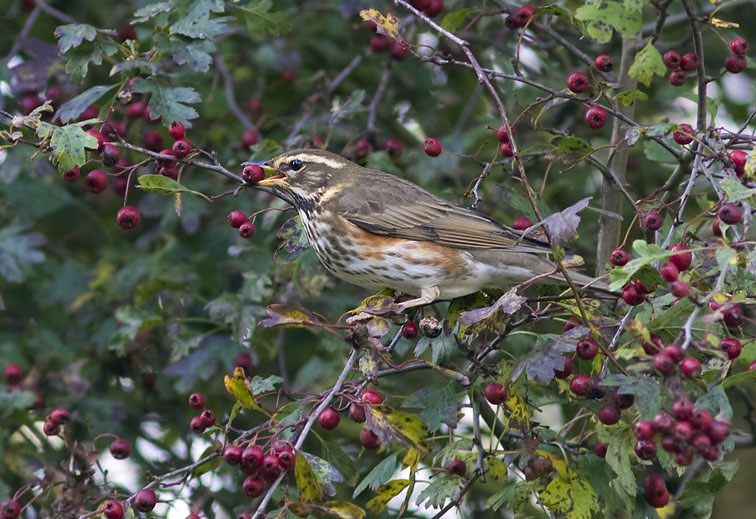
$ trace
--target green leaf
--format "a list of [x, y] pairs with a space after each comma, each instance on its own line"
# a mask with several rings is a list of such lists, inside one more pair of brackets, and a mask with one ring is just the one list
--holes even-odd
[[648, 96], [645, 92], [635, 89], [637, 90], [626, 91], [620, 92], [613, 97], [625, 106], [630, 106], [636, 101], [644, 101], [648, 100]]
[[551, 144], [553, 146], [552, 151], [563, 160], [567, 159], [567, 160], [571, 161], [578, 159], [584, 158], [592, 154], [594, 150], [590, 143], [583, 139], [578, 137], [565, 137], [559, 136], [552, 139]]
[[576, 18], [572, 11], [556, 4], [551, 4], [551, 5], [535, 8], [534, 15], [539, 18], [544, 15], [555, 15], [568, 21], [572, 25], [578, 29], [581, 33], [585, 34], [585, 26], [580, 20]]
[[626, 9], [631, 12], [640, 12], [645, 3], [649, 0], [623, 0], [623, 3]]
[[322, 449], [321, 453], [324, 459], [325, 459], [342, 474], [346, 482], [351, 485], [355, 484], [359, 473], [358, 469], [353, 458], [345, 453], [340, 446], [335, 443], [329, 442], [318, 436], [321, 443]]
[[263, 379], [258, 376], [254, 376], [251, 381], [251, 390], [254, 395], [275, 390], [276, 386], [283, 381], [282, 377], [275, 375], [271, 375]]
[[448, 13], [444, 17], [441, 24], [443, 28], [452, 33], [456, 33], [473, 10], [472, 8], [463, 8]]
[[428, 486], [423, 489], [418, 496], [415, 503], [418, 507], [424, 503], [426, 509], [430, 507], [440, 508], [450, 499], [456, 500], [459, 496], [462, 479], [457, 476], [447, 474], [443, 474], [435, 477]]
[[[615, 291], [620, 289], [635, 277], [639, 277], [649, 290], [653, 290], [657, 284], [661, 283], [661, 277], [656, 269], [649, 265], [654, 262], [665, 260], [675, 253], [668, 251], [664, 251], [659, 247], [653, 244], [649, 244], [640, 239], [633, 242], [633, 249], [638, 257], [635, 258], [622, 267], [618, 268], [613, 268], [610, 272], [610, 290]], [[646, 281], [651, 282], [653, 286], [649, 286]], [[639, 274], [645, 274], [640, 277]]]
[[225, 17], [210, 19], [210, 12], [222, 12], [224, 7], [223, 2], [218, 2], [215, 0], [195, 0], [187, 3], [185, 8], [179, 11], [180, 18], [170, 25], [169, 34], [178, 34], [197, 39], [210, 40], [229, 31], [228, 27], [224, 22], [231, 18]]
[[676, 162], [677, 158], [672, 153], [659, 143], [653, 140], [646, 140], [643, 147], [645, 156], [650, 160], [655, 162], [670, 163]]
[[629, 75], [649, 87], [654, 75], [664, 76], [667, 70], [660, 53], [653, 44], [651, 40], [640, 51], [636, 53], [633, 63], [629, 70]]
[[661, 388], [656, 379], [650, 377], [634, 376], [629, 376], [617, 374], [613, 374], [606, 377], [602, 382], [606, 386], [618, 386], [617, 394], [631, 394], [635, 396], [635, 404], [639, 411], [642, 419], [649, 420], [661, 410]]
[[[719, 107], [721, 106], [721, 101], [716, 98], [712, 96], [708, 96], [705, 102], [706, 110], [709, 115], [712, 119], [715, 119], [717, 115]], [[697, 104], [698, 102], [698, 96], [691, 92], [683, 94], [683, 97], [689, 99]]]
[[138, 184], [135, 186], [146, 191], [162, 194], [190, 193], [201, 197], [209, 201], [207, 196], [200, 192], [189, 189], [177, 181], [163, 175], [153, 174], [149, 174], [138, 177]]
[[7, 418], [16, 410], [25, 410], [31, 408], [37, 400], [37, 397], [33, 391], [25, 390], [17, 390], [15, 391], [0, 391], [0, 418]]
[[78, 47], [85, 40], [93, 42], [97, 35], [96, 28], [91, 25], [85, 24], [69, 24], [56, 27], [54, 35], [59, 38], [58, 45], [59, 52], [63, 54], [72, 48]]
[[68, 59], [65, 66], [65, 71], [70, 75], [72, 80], [76, 83], [81, 83], [88, 73], [88, 68], [90, 64], [98, 65], [102, 64], [104, 56], [109, 56], [117, 52], [118, 48], [114, 43], [108, 40], [97, 39], [90, 45], [71, 50], [66, 56]]
[[169, 2], [159, 2], [148, 5], [137, 10], [134, 14], [134, 22], [139, 23], [144, 22], [158, 15], [158, 14], [170, 12], [174, 6], [174, 2], [167, 1]]
[[353, 499], [360, 495], [366, 488], [370, 488], [371, 490], [375, 490], [380, 486], [390, 480], [399, 467], [399, 462], [396, 454], [392, 454], [383, 460], [370, 471], [355, 488], [352, 495]]
[[271, 12], [273, 5], [272, 0], [259, 0], [251, 2], [241, 9], [242, 15], [249, 31], [253, 35], [257, 36], [267, 33], [275, 37], [291, 30], [291, 25], [288, 17], [284, 11]]
[[631, 11], [617, 1], [605, 1], [600, 6], [590, 5], [585, 5], [577, 9], [575, 15], [577, 19], [585, 22], [588, 35], [600, 43], [608, 43], [612, 37], [613, 29], [619, 32], [623, 37], [628, 38], [635, 36], [642, 29], [642, 18], [640, 12]]
[[60, 106], [55, 115], [55, 119], [65, 123], [75, 119], [87, 108], [92, 105], [107, 92], [118, 85], [98, 85], [90, 88]]
[[425, 409], [418, 415], [428, 426], [431, 433], [443, 429], [443, 423], [453, 428], [457, 425], [457, 396], [452, 388], [453, 384], [449, 384], [432, 386], [427, 388], [420, 389], [411, 395], [403, 402], [402, 407], [407, 408], [418, 408]]
[[180, 121], [187, 127], [191, 127], [189, 120], [197, 118], [199, 113], [193, 108], [186, 105], [201, 102], [201, 97], [193, 88], [185, 87], [170, 87], [162, 85], [154, 79], [139, 78], [133, 85], [134, 92], [150, 94], [149, 108], [151, 114], [154, 118], [161, 117], [168, 122], [176, 120]]
[[208, 72], [213, 57], [209, 54], [215, 51], [215, 46], [212, 41], [204, 40], [198, 40], [187, 44], [179, 45], [177, 49], [173, 52], [173, 61], [179, 65], [185, 65], [194, 70], [200, 72]]
[[508, 485], [502, 490], [490, 496], [487, 500], [483, 508], [495, 511], [505, 505], [509, 508], [518, 511], [522, 511], [530, 504], [531, 494], [529, 484], [525, 481], [519, 481]]
[[725, 393], [723, 385], [717, 385], [712, 388], [695, 403], [695, 407], [699, 409], [704, 409], [710, 412], [713, 417], [721, 413], [726, 419], [731, 419], [733, 415], [733, 411], [729, 399]]
[[83, 165], [86, 161], [86, 148], [92, 149], [97, 147], [97, 139], [86, 133], [80, 126], [74, 125], [66, 125], [55, 129], [50, 140], [50, 144], [53, 149], [52, 153], [53, 159], [57, 166], [59, 171], [64, 172], [69, 171], [75, 167]]
[[740, 385], [756, 382], [756, 370], [750, 370], [742, 372], [729, 376], [722, 381], [721, 386], [726, 389], [727, 388]]
[[48, 242], [43, 235], [35, 233], [24, 233], [25, 227], [16, 224], [12, 224], [0, 230], [0, 276], [4, 277], [8, 282], [18, 283], [24, 280], [24, 265], [42, 263], [45, 259], [45, 252], [37, 249]]
[[720, 185], [727, 197], [728, 201], [733, 202], [747, 199], [756, 194], [756, 188], [749, 188], [743, 185], [741, 182], [730, 177], [724, 177], [721, 182]]
[[635, 496], [637, 489], [637, 485], [633, 471], [633, 464], [637, 459], [634, 453], [634, 445], [636, 440], [629, 428], [622, 428], [618, 430], [618, 427], [609, 428], [601, 425], [597, 430], [598, 432], [599, 440], [609, 444], [605, 460], [616, 476], [612, 483], [615, 490], [622, 493], [626, 496]]

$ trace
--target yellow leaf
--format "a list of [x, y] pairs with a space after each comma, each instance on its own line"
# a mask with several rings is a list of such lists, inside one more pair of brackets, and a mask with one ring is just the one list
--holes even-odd
[[246, 409], [252, 409], [262, 411], [261, 408], [250, 391], [247, 382], [244, 372], [244, 369], [240, 367], [235, 367], [233, 377], [225, 376], [224, 379], [224, 384], [227, 391], [234, 396], [234, 397], [241, 406]]
[[745, 179], [751, 179], [756, 178], [756, 153], [750, 152], [746, 161], [744, 168], [745, 173], [744, 176]]
[[586, 479], [573, 474], [569, 474], [565, 477], [561, 475], [553, 479], [544, 490], [539, 493], [540, 498], [544, 505], [556, 515], [569, 519], [590, 519], [600, 510], [595, 492]]
[[391, 312], [397, 312], [398, 306], [390, 295], [385, 290], [364, 298], [359, 306], [347, 312], [349, 314], [355, 314], [366, 313], [374, 315], [380, 315]]
[[288, 509], [292, 512], [299, 517], [305, 517], [309, 515], [314, 510], [314, 506], [307, 503], [301, 502], [288, 502]]
[[272, 304], [265, 307], [269, 317], [260, 321], [259, 325], [263, 327], [286, 326], [298, 327], [315, 326], [322, 326], [321, 321], [313, 314], [302, 309], [286, 307], [285, 305], [277, 304]]
[[374, 405], [369, 408], [373, 424], [377, 428], [383, 431], [387, 430], [402, 443], [410, 446], [417, 450], [423, 456], [432, 450], [432, 444], [427, 440], [428, 432], [428, 426], [416, 415], [402, 411], [397, 411], [386, 405]]
[[740, 24], [736, 22], [731, 22], [723, 20], [718, 18], [712, 17], [709, 22], [716, 27], [721, 28], [739, 28]]
[[417, 450], [413, 448], [409, 448], [406, 454], [402, 460], [403, 466], [411, 468], [413, 472], [417, 470], [417, 468], [420, 458], [420, 454]]
[[530, 414], [525, 399], [520, 394], [512, 392], [510, 396], [505, 403], [505, 406], [510, 410], [509, 419], [510, 427], [518, 429], [522, 431], [527, 431], [530, 429], [529, 422]]
[[296, 456], [294, 471], [297, 487], [301, 499], [306, 502], [319, 501], [323, 498], [323, 492], [317, 480], [316, 475], [306, 458], [299, 451]]
[[673, 501], [663, 507], [656, 510], [658, 515], [660, 519], [673, 519], [675, 516], [675, 502]]
[[390, 500], [397, 496], [401, 492], [409, 485], [410, 481], [406, 479], [399, 479], [397, 480], [390, 481], [376, 489], [377, 496], [370, 500], [366, 505], [367, 510], [377, 514], [381, 513]]
[[488, 474], [492, 477], [497, 480], [502, 480], [506, 479], [508, 472], [508, 468], [505, 462], [500, 459], [495, 457], [490, 457], [485, 460], [488, 467]]
[[365, 513], [363, 509], [358, 506], [348, 502], [336, 501], [326, 501], [324, 511], [341, 519], [364, 519]]
[[174, 196], [174, 209], [176, 213], [179, 218], [181, 215], [182, 205], [182, 201], [181, 194], [179, 193], [175, 193]]
[[565, 460], [561, 457], [541, 449], [537, 449], [536, 452], [539, 455], [543, 457], [548, 458], [552, 461], [552, 464], [557, 471], [561, 476], [565, 476], [567, 473], [567, 468]]
[[400, 19], [391, 13], [384, 15], [379, 11], [373, 8], [369, 9], [360, 11], [361, 18], [366, 21], [371, 21], [376, 24], [378, 32], [388, 36], [396, 40], [400, 39], [398, 31]]

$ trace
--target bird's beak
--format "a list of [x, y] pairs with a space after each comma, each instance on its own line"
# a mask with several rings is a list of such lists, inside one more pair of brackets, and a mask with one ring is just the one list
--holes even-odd
[[285, 183], [283, 181], [286, 177], [284, 174], [280, 173], [266, 161], [249, 161], [241, 163], [242, 166], [251, 165], [256, 165], [262, 168], [268, 176], [256, 184], [260, 186], [271, 187], [278, 187]]

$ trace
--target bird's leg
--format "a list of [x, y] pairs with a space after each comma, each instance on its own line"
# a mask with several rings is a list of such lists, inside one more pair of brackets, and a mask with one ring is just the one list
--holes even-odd
[[409, 308], [428, 304], [436, 300], [440, 295], [440, 289], [436, 286], [426, 288], [422, 288], [420, 292], [420, 297], [406, 301], [397, 305], [397, 313], [400, 313]]

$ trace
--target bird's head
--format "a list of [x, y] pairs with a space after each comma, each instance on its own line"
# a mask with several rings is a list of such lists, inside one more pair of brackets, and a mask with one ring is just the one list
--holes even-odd
[[266, 178], [260, 181], [258, 185], [271, 188], [283, 194], [286, 198], [293, 202], [318, 199], [327, 189], [337, 186], [360, 166], [334, 153], [317, 149], [298, 149], [286, 152], [264, 163], [250, 162], [261, 166], [269, 174]]

